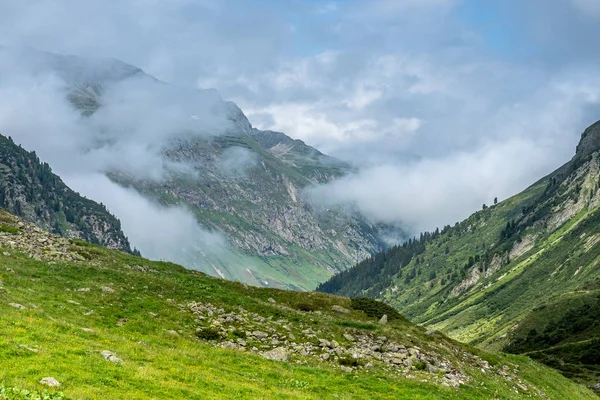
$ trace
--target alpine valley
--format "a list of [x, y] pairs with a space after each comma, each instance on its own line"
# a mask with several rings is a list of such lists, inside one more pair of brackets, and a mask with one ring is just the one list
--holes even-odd
[[413, 321], [430, 329], [441, 331], [456, 339], [486, 349], [527, 355], [560, 370], [567, 376], [598, 390], [600, 385], [600, 227], [600, 121], [585, 130], [572, 160], [517, 195], [475, 213], [461, 223], [428, 233], [381, 253], [334, 277], [319, 287], [320, 291], [347, 296], [365, 296], [380, 299], [395, 307]]
[[[313, 398], [352, 399], [594, 399], [600, 382], [600, 121], [585, 131], [571, 161], [517, 195], [483, 208], [462, 222], [408, 240], [401, 228], [373, 221], [352, 207], [325, 206], [310, 196], [310, 189], [355, 172], [353, 167], [280, 132], [257, 130], [234, 103], [223, 101], [217, 91], [182, 88], [159, 81], [138, 68], [113, 59], [96, 59], [0, 48], [0, 86], [31, 84], [35, 95], [19, 105], [19, 90], [12, 91], [15, 103], [46, 124], [0, 126], [0, 214], [0, 400], [123, 399]], [[155, 242], [140, 241], [140, 230], [130, 230], [124, 222], [140, 203], [121, 208], [114, 201], [137, 198], [168, 217], [144, 222], [142, 233]], [[96, 183], [107, 182], [130, 197], [113, 197], [106, 207], [98, 197], [78, 195], [72, 169]], [[170, 253], [158, 242], [175, 237]], [[49, 145], [62, 156], [49, 161]], [[32, 133], [22, 126], [48, 131]]]

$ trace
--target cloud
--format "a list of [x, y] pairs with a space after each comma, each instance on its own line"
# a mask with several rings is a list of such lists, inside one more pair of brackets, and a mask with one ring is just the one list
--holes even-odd
[[258, 163], [258, 155], [249, 149], [234, 146], [226, 149], [221, 155], [217, 165], [220, 172], [230, 177], [239, 178], [245, 177], [249, 169], [255, 167]]
[[[228, 251], [225, 238], [219, 233], [209, 231], [200, 226], [192, 212], [184, 208], [166, 208], [151, 202], [133, 190], [123, 188], [107, 179], [106, 173], [113, 172], [123, 173], [135, 180], [163, 180], [170, 172], [198, 174], [194, 164], [166, 159], [163, 152], [177, 140], [192, 138], [206, 138], [234, 130], [229, 117], [230, 107], [222, 101], [216, 92], [173, 87], [140, 73], [123, 80], [115, 81], [111, 78], [125, 66], [118, 64], [104, 64], [104, 60], [74, 60], [28, 51], [21, 53], [0, 49], [0, 101], [7, 106], [0, 107], [0, 133], [11, 136], [28, 150], [35, 150], [42, 160], [48, 162], [69, 186], [90, 198], [103, 202], [121, 219], [123, 229], [133, 245], [142, 251], [146, 257], [176, 261], [190, 267], [205, 267], [206, 261], [198, 253], [211, 257], [218, 253]], [[241, 173], [243, 167], [250, 163], [251, 157], [245, 153], [236, 153], [238, 165], [231, 161], [226, 166], [234, 173]], [[88, 117], [72, 104], [71, 100], [84, 109], [100, 107]], [[100, 87], [83, 84], [89, 79], [106, 83]]]
[[209, 259], [227, 250], [227, 243], [225, 238], [219, 233], [206, 230], [199, 226], [192, 212], [184, 207], [165, 207], [155, 203], [143, 197], [133, 189], [126, 189], [111, 181], [104, 175], [100, 174], [80, 175], [67, 174], [65, 178], [73, 188], [105, 204], [109, 210], [121, 219], [122, 228], [136, 248], [141, 251], [144, 256], [151, 259], [170, 261], [193, 268], [206, 270], [211, 269], [211, 265], [206, 258], [199, 257], [198, 254], [204, 254]]
[[[102, 1], [36, 0], [30, 2], [4, 2], [0, 4], [0, 44], [30, 46], [65, 53], [116, 57], [135, 64], [161, 79], [186, 86], [216, 87], [226, 99], [235, 100], [259, 128], [279, 130], [359, 166], [360, 172], [320, 190], [344, 205], [350, 203], [386, 222], [403, 218], [416, 229], [459, 220], [491, 197], [507, 197], [568, 160], [584, 128], [598, 119], [600, 87], [596, 72], [600, 57], [597, 50], [600, 38], [596, 0], [492, 0], [352, 0], [315, 6], [314, 2], [268, 0], [264, 2], [178, 0], [169, 2], [125, 0], [117, 5]], [[146, 172], [149, 176], [160, 176], [164, 168], [156, 158], [160, 143], [169, 138], [161, 123], [186, 131], [196, 121], [210, 120], [210, 115], [200, 114], [206, 105], [198, 101], [191, 111], [186, 100], [173, 109], [170, 93], [148, 99], [134, 84], [111, 95], [119, 106], [96, 120], [83, 121], [53, 98], [61, 81], [55, 77], [23, 85], [30, 90], [19, 90], [19, 81], [4, 88], [1, 113], [5, 126], [44, 133], [43, 125], [69, 132], [70, 141], [54, 144], [51, 136], [22, 133], [22, 141], [33, 149], [41, 143], [65, 152], [90, 148], [86, 157], [95, 158], [92, 170], [105, 168], [116, 162], [132, 163], [126, 167]], [[116, 140], [109, 135], [101, 145], [89, 146], [88, 132], [106, 131], [114, 118], [121, 148], [109, 145]], [[430, 194], [420, 207], [408, 205], [406, 198], [419, 198], [419, 193]], [[378, 194], [372, 197], [352, 190], [352, 185]], [[186, 120], [180, 116], [197, 114], [197, 120]], [[23, 118], [9, 118], [15, 108]], [[64, 160], [55, 158], [52, 163], [62, 167]], [[118, 114], [126, 106], [129, 117]], [[225, 156], [225, 165], [237, 159]], [[393, 185], [407, 190], [386, 189]], [[216, 128], [209, 124], [206, 133]]]

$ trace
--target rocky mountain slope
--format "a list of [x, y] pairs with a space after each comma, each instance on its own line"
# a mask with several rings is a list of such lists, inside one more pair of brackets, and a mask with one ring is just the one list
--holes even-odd
[[420, 239], [378, 255], [335, 277], [320, 287], [323, 291], [351, 296], [364, 295], [385, 300], [413, 320], [431, 329], [438, 329], [457, 339], [486, 348], [526, 353], [538, 358], [589, 385], [597, 387], [600, 382], [600, 358], [597, 352], [599, 333], [594, 312], [600, 288], [600, 123], [595, 123], [584, 132], [575, 155], [571, 161], [519, 194], [496, 205], [486, 207], [455, 226], [422, 235]]
[[33, 222], [39, 226], [54, 233], [71, 238], [77, 238], [111, 248], [131, 252], [130, 244], [121, 229], [119, 220], [109, 213], [104, 206], [81, 196], [67, 187], [59, 177], [54, 174], [48, 164], [40, 162], [35, 153], [30, 153], [14, 143], [12, 139], [0, 135], [0, 206], [12, 212], [27, 221]]
[[[104, 127], [93, 146], [100, 148], [130, 133], [131, 126], [144, 123], [147, 115], [139, 115], [139, 121], [129, 118], [128, 125], [111, 128], [108, 119], [118, 118], [121, 98], [115, 99], [114, 93], [119, 90], [122, 97], [140, 91], [145, 94], [128, 106], [135, 108], [136, 102], [151, 98], [161, 105], [147, 110], [148, 114], [164, 112], [170, 117], [169, 110], [189, 110], [183, 121], [178, 120], [171, 126], [160, 126], [163, 142], [152, 143], [162, 156], [161, 177], [150, 177], [123, 166], [103, 171], [115, 182], [135, 190], [164, 207], [184, 207], [190, 210], [204, 229], [224, 235], [228, 249], [218, 252], [200, 245], [179, 250], [179, 260], [187, 266], [217, 276], [263, 286], [311, 289], [335, 273], [386, 247], [382, 234], [393, 228], [377, 225], [355, 211], [317, 207], [306, 196], [304, 190], [312, 185], [329, 181], [350, 171], [349, 166], [279, 132], [263, 131], [253, 128], [244, 114], [235, 104], [223, 101], [215, 90], [200, 91], [171, 86], [157, 80], [137, 68], [117, 61], [87, 59], [34, 52], [26, 56], [27, 63], [35, 65], [34, 72], [47, 67], [67, 84], [65, 96], [85, 117]], [[228, 121], [213, 129], [209, 121]], [[123, 105], [121, 113], [137, 112]], [[159, 125], [165, 125], [165, 121], [155, 121]]]
[[[369, 299], [351, 299], [323, 294], [263, 289], [217, 279], [168, 263], [154, 262], [80, 241], [53, 236], [0, 210], [0, 362], [3, 367], [0, 399], [126, 398], [145, 399], [289, 398], [484, 399], [494, 398], [593, 399], [593, 393], [525, 357], [490, 354], [453, 341], [440, 333], [414, 326], [386, 305]], [[46, 389], [45, 396], [35, 394]]]

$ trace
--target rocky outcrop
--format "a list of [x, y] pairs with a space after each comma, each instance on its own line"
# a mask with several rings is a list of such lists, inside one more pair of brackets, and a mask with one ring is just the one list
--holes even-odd
[[[309, 365], [327, 363], [345, 372], [350, 372], [378, 368], [410, 378], [417, 371], [430, 374], [430, 378], [444, 385], [457, 387], [472, 380], [458, 364], [454, 364], [444, 357], [432, 350], [409, 345], [382, 335], [351, 328], [346, 329], [340, 338], [339, 333], [322, 328], [318, 329], [283, 318], [264, 317], [240, 307], [228, 309], [201, 302], [192, 302], [178, 305], [182, 311], [191, 313], [195, 319], [198, 336], [218, 347], [256, 353], [268, 359], [283, 362], [291, 362]], [[484, 373], [495, 374], [507, 380], [517, 379], [519, 384], [523, 384], [506, 365], [501, 368], [492, 367], [488, 362], [473, 354], [460, 351], [463, 362], [467, 365], [474, 365]], [[280, 305], [287, 313], [300, 312]], [[206, 332], [212, 333], [207, 337]], [[432, 331], [431, 335], [438, 334]]]

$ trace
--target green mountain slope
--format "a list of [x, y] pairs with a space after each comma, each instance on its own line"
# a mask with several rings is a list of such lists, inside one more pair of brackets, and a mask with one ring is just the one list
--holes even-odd
[[[398, 308], [412, 320], [432, 329], [438, 329], [457, 339], [489, 349], [513, 348], [510, 343], [532, 330], [531, 321], [539, 320], [541, 314], [532, 311], [547, 305], [561, 303], [561, 308], [571, 309], [564, 300], [575, 294], [594, 296], [600, 277], [600, 193], [598, 189], [600, 178], [600, 122], [585, 130], [573, 160], [516, 196], [474, 214], [459, 224], [425, 235], [425, 244], [411, 251], [405, 245], [377, 256], [334, 278], [320, 287], [322, 291], [347, 295], [364, 295], [382, 299]], [[589, 365], [570, 365], [568, 359], [562, 360], [566, 368], [583, 368], [592, 373], [582, 380], [591, 386], [600, 381], [597, 371], [598, 360], [588, 356]], [[559, 344], [577, 340], [576, 331], [561, 337]], [[536, 329], [540, 334], [551, 321], [544, 321]], [[589, 326], [589, 318], [582, 318], [581, 324]], [[522, 350], [532, 350], [527, 344]], [[404, 255], [401, 264], [396, 260]]]
[[[0, 399], [22, 399], [36, 397], [6, 393], [49, 390], [47, 398], [64, 398], [56, 394], [60, 389], [66, 398], [139, 399], [301, 398], [382, 399], [487, 399], [492, 398], [593, 399], [592, 393], [548, 368], [520, 356], [494, 355], [456, 342], [439, 333], [425, 331], [385, 308], [381, 303], [366, 300], [356, 301], [325, 294], [262, 289], [217, 279], [168, 263], [154, 262], [79, 241], [52, 236], [0, 210], [0, 266], [2, 270], [0, 278]], [[54, 378], [61, 387], [49, 389], [39, 383], [45, 378]], [[390, 315], [388, 324], [376, 323], [384, 311]], [[39, 260], [28, 257], [31, 252], [39, 254]]]
[[14, 143], [10, 138], [0, 135], [0, 206], [20, 217], [54, 233], [71, 238], [77, 238], [108, 247], [131, 252], [130, 245], [122, 231], [119, 220], [109, 213], [104, 206], [81, 196], [65, 185], [59, 177], [53, 174], [47, 163], [41, 163], [34, 152], [29, 152]]

